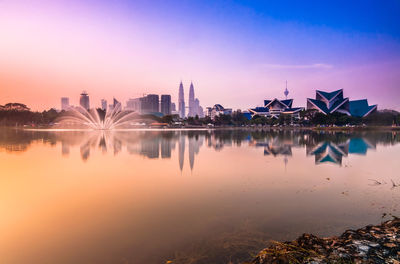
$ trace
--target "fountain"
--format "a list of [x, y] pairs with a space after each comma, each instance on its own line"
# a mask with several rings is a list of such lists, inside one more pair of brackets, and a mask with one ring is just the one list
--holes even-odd
[[105, 111], [101, 109], [90, 109], [88, 110], [80, 106], [75, 108], [70, 108], [58, 121], [58, 126], [63, 127], [79, 126], [95, 130], [109, 130], [128, 127], [128, 126], [132, 125], [132, 121], [136, 120], [137, 121], [140, 119], [138, 114], [136, 112], [126, 111], [122, 111], [120, 107], [116, 107], [109, 111]]

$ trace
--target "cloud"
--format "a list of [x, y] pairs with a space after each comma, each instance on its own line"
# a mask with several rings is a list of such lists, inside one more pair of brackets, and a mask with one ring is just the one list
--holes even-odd
[[333, 68], [333, 65], [322, 63], [317, 63], [313, 64], [300, 64], [296, 65], [280, 64], [263, 64], [263, 67], [267, 68], [276, 69], [329, 69]]

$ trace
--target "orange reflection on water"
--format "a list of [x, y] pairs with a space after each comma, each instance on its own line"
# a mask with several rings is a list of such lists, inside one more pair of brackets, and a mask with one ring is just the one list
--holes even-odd
[[[32, 138], [24, 152], [0, 152], [0, 207], [2, 214], [0, 221], [0, 258], [2, 263], [155, 263], [176, 258], [177, 254], [194, 256], [208, 254], [203, 241], [220, 250], [217, 254], [222, 259], [238, 249], [228, 245], [251, 238], [255, 238], [248, 250], [261, 249], [268, 239], [292, 239], [305, 231], [325, 235], [337, 234], [348, 228], [379, 222], [383, 212], [396, 214], [400, 196], [391, 187], [390, 180], [400, 181], [393, 172], [400, 169], [396, 159], [400, 153], [397, 137], [390, 141], [375, 140], [372, 148], [365, 148], [359, 140], [348, 142], [352, 137], [344, 137], [341, 143], [328, 141], [337, 145], [349, 142], [350, 148], [343, 154], [341, 167], [332, 162], [315, 165], [316, 160], [305, 147], [330, 137], [272, 133], [234, 135], [202, 131], [198, 132], [134, 132], [115, 134], [104, 137], [90, 133], [66, 134], [48, 133], [23, 135], [23, 139]], [[375, 187], [369, 179], [375, 179], [386, 183]], [[22, 143], [15, 139], [12, 144]], [[11, 136], [6, 141], [11, 142]]]

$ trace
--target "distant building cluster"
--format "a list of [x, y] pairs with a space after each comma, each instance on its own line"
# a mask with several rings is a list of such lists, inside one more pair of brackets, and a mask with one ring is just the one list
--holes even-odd
[[330, 92], [316, 90], [316, 99], [307, 98], [307, 107], [293, 107], [293, 99], [287, 99], [289, 92], [286, 86], [284, 93], [286, 99], [280, 100], [276, 98], [271, 100], [264, 100], [264, 107], [249, 108], [250, 116], [258, 115], [270, 118], [277, 118], [282, 114], [288, 115], [295, 119], [300, 118], [300, 112], [305, 109], [310, 110], [314, 110], [327, 115], [327, 114], [340, 113], [355, 117], [365, 117], [377, 110], [377, 105], [369, 105], [367, 99], [350, 101], [349, 98], [344, 98], [342, 89]]
[[[355, 100], [351, 101], [343, 96], [343, 89], [338, 90], [331, 92], [316, 90], [315, 99], [307, 98], [307, 103], [306, 107], [293, 107], [293, 99], [287, 99], [289, 92], [286, 82], [286, 88], [284, 91], [285, 99], [265, 99], [263, 106], [254, 107], [242, 112], [246, 118], [250, 119], [255, 116], [262, 116], [268, 118], [278, 118], [282, 115], [289, 116], [294, 119], [299, 119], [301, 110], [314, 110], [324, 114], [340, 113], [356, 117], [365, 117], [377, 110], [377, 105], [369, 105], [367, 99]], [[120, 110], [134, 111], [140, 114], [150, 114], [158, 116], [171, 115], [179, 115], [180, 118], [193, 117], [197, 116], [201, 118], [207, 116], [213, 120], [220, 115], [232, 115], [232, 108], [225, 108], [220, 104], [216, 104], [212, 107], [207, 107], [205, 112], [200, 105], [199, 99], [195, 97], [195, 92], [193, 83], [191, 82], [189, 88], [188, 104], [186, 104], [185, 99], [184, 87], [181, 81], [179, 85], [177, 106], [172, 101], [171, 95], [167, 94], [157, 95], [159, 94], [150, 94], [137, 98], [130, 98], [123, 109], [121, 102], [113, 97], [113, 103], [108, 105], [105, 99], [101, 99], [101, 109], [105, 111], [110, 111], [115, 109]], [[79, 106], [89, 111], [90, 107], [90, 101], [88, 92], [84, 91], [80, 95], [79, 102]], [[68, 97], [61, 97], [61, 110], [67, 110], [72, 107]], [[18, 109], [18, 106], [2, 106], [5, 107]]]
[[[183, 84], [181, 82], [179, 86], [178, 112], [176, 108], [176, 104], [172, 102], [172, 97], [168, 94], [163, 94], [160, 96], [156, 94], [150, 94], [137, 98], [132, 98], [127, 101], [125, 106], [123, 109], [121, 102], [114, 98], [112, 104], [107, 104], [107, 99], [101, 99], [101, 109], [104, 111], [111, 111], [117, 108], [121, 110], [133, 111], [142, 114], [150, 114], [158, 116], [171, 115], [178, 115], [182, 118], [189, 117], [204, 117], [204, 112], [200, 104], [199, 98], [195, 98], [194, 86], [192, 82], [190, 85], [189, 91], [188, 110], [186, 116], [186, 109], [185, 105]], [[90, 108], [90, 99], [87, 92], [83, 91], [80, 95], [79, 100], [79, 106], [84, 109], [89, 110]], [[69, 109], [74, 106], [70, 105], [70, 101], [68, 97], [61, 97], [61, 110], [67, 111]]]

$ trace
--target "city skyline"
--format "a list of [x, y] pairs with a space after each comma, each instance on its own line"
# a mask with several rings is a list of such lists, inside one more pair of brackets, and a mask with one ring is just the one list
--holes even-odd
[[[182, 79], [185, 84], [196, 79], [196, 94], [204, 106], [213, 106], [217, 101], [235, 109], [244, 109], [250, 105], [263, 104], [261, 98], [281, 96], [287, 79], [293, 99], [298, 102], [315, 90], [330, 90], [345, 89], [351, 98], [377, 98], [376, 104], [382, 109], [389, 108], [400, 110], [397, 100], [400, 96], [400, 39], [399, 20], [400, 2], [388, 1], [383, 4], [376, 1], [358, 2], [335, 1], [322, 3], [314, 2], [301, 3], [291, 2], [266, 3], [257, 1], [249, 3], [243, 1], [189, 2], [173, 1], [167, 4], [161, 1], [98, 1], [95, 6], [89, 1], [57, 1], [39, 0], [33, 5], [27, 0], [5, 0], [0, 3], [0, 33], [3, 37], [0, 47], [0, 104], [11, 102], [23, 102], [36, 111], [58, 106], [61, 97], [87, 90], [96, 104], [103, 98], [132, 98], [144, 94], [171, 94], [173, 102], [177, 102], [176, 80]], [[70, 104], [77, 104], [74, 98]]]
[[[172, 100], [170, 94], [145, 94], [141, 97], [135, 98], [130, 98], [126, 101], [126, 105], [124, 105], [113, 96], [113, 104], [107, 105], [107, 101], [104, 97], [100, 101], [100, 105], [94, 104], [90, 107], [90, 97], [88, 91], [81, 91], [78, 104], [76, 105], [70, 103], [70, 97], [63, 96], [60, 101], [61, 103], [60, 108], [55, 107], [52, 109], [61, 110], [67, 110], [71, 108], [79, 106], [87, 110], [94, 108], [99, 108], [105, 111], [114, 109], [118, 103], [122, 110], [134, 111], [143, 114], [152, 114], [161, 113], [164, 115], [178, 114], [179, 115], [183, 114], [183, 117], [196, 117], [194, 116], [204, 117], [203, 107], [201, 107], [199, 99], [194, 97], [194, 86], [192, 81], [190, 85], [188, 100], [188, 105], [186, 105], [184, 95], [184, 85], [180, 81], [179, 88], [180, 97], [177, 102], [181, 109], [177, 112], [175, 108], [175, 104]], [[186, 113], [186, 107], [188, 111]]]

